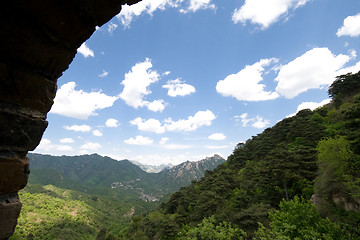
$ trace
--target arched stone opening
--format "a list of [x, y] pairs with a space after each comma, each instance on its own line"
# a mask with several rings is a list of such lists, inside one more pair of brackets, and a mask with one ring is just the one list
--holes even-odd
[[0, 34], [0, 183], [0, 240], [9, 238], [13, 233], [21, 209], [21, 205], [17, 192], [26, 186], [29, 173], [29, 160], [26, 156], [27, 152], [36, 149], [47, 126], [46, 116], [52, 105], [56, 90], [56, 82], [72, 61], [79, 46], [92, 35], [96, 26], [101, 26], [121, 11], [121, 5], [135, 3], [140, 0], [77, 0], [61, 1], [57, 0], [45, 1], [37, 0], [31, 1], [17, 0], [3, 2], [0, 12], [1, 29]]

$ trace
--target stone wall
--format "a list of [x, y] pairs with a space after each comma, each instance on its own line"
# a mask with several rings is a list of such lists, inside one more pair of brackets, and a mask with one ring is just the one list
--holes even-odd
[[6, 0], [0, 6], [0, 143], [0, 240], [9, 238], [13, 233], [21, 207], [17, 192], [26, 186], [29, 173], [29, 160], [26, 156], [27, 152], [35, 149], [39, 143], [43, 133], [47, 126], [46, 116], [52, 105], [56, 90], [56, 81], [68, 67], [75, 55], [78, 47], [92, 35], [96, 26], [100, 26], [107, 22], [120, 11], [122, 5], [126, 3], [130, 5], [140, 0], [7, 0]]

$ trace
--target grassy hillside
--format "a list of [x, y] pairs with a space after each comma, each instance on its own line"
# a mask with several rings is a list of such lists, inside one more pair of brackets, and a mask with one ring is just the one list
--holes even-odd
[[[217, 239], [241, 239], [245, 230], [248, 239], [360, 239], [360, 96], [360, 73], [339, 76], [329, 90], [329, 94], [333, 99], [332, 103], [314, 111], [302, 110], [296, 116], [284, 119], [271, 128], [266, 129], [263, 133], [253, 137], [243, 144], [238, 144], [226, 163], [221, 165], [211, 172], [207, 172], [204, 178], [171, 195], [170, 199], [162, 205], [161, 209], [142, 218], [134, 218], [128, 230], [127, 239], [206, 239], [206, 229], [216, 229], [226, 237]], [[314, 205], [308, 201], [316, 202], [316, 211]], [[321, 217], [329, 217], [329, 220]]]
[[42, 186], [29, 184], [24, 190], [19, 193], [23, 206], [18, 222], [15, 233], [10, 239], [87, 239], [105, 239], [105, 235], [109, 239], [113, 239], [121, 234], [120, 230], [129, 224], [130, 218], [133, 214], [141, 214], [151, 209], [150, 203], [146, 203], [140, 200], [125, 201], [103, 196], [90, 195], [80, 192], [58, 188], [52, 185]]

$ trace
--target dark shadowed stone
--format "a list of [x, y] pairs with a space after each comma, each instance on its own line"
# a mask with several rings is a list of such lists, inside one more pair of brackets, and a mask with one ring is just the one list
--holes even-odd
[[10, 66], [7, 64], [0, 62], [0, 102], [5, 103], [16, 105], [16, 106], [38, 111], [39, 111], [45, 115], [50, 109], [53, 103], [54, 98], [56, 93], [56, 85], [54, 81], [50, 81], [20, 69], [16, 66]]
[[15, 154], [10, 155], [0, 155], [0, 194], [3, 194], [11, 192], [16, 192], [25, 187], [27, 183], [29, 174], [29, 161], [28, 157], [24, 156], [18, 156]]
[[34, 150], [39, 143], [44, 132], [48, 124], [46, 120], [39, 118], [35, 118], [28, 116], [2, 111], [0, 108], [0, 121], [2, 125], [7, 127], [0, 127], [0, 150], [25, 151], [30, 151]]
[[12, 235], [17, 223], [17, 218], [20, 213], [21, 208], [21, 204], [17, 193], [9, 193], [11, 194], [6, 194], [0, 195], [0, 240], [6, 240]]

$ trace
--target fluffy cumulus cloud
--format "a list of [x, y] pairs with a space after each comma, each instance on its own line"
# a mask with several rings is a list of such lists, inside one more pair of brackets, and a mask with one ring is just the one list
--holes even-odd
[[151, 17], [155, 11], [158, 10], [164, 10], [168, 7], [174, 7], [179, 6], [176, 4], [182, 0], [143, 0], [139, 2], [130, 6], [126, 4], [122, 6], [122, 10], [121, 11], [117, 16], [117, 17], [125, 27], [129, 27], [131, 22], [132, 21], [134, 17], [138, 17], [139, 16], [143, 13], [148, 13]]
[[217, 117], [209, 110], [205, 110], [207, 111], [199, 111], [193, 116], [189, 116], [188, 119], [181, 119], [177, 121], [174, 121], [170, 118], [165, 120], [165, 126], [168, 131], [193, 131], [197, 129], [202, 126], [209, 126], [213, 123], [211, 122]]
[[164, 100], [160, 99], [161, 100], [155, 100], [151, 102], [146, 102], [146, 103], [148, 110], [155, 112], [162, 112], [165, 108], [167, 104], [166, 104]]
[[102, 132], [99, 130], [95, 130], [92, 132], [94, 136], [98, 136], [99, 137], [103, 136]]
[[296, 112], [296, 113], [291, 114], [286, 117], [289, 117], [293, 116], [297, 113], [302, 110], [307, 109], [313, 110], [322, 106], [326, 104], [330, 103], [331, 99], [326, 99], [320, 102], [302, 102], [302, 103], [298, 105]]
[[147, 95], [151, 94], [151, 90], [147, 88], [153, 83], [156, 83], [159, 79], [159, 75], [155, 70], [151, 70], [152, 66], [151, 60], [147, 58], [144, 62], [136, 63], [129, 72], [125, 74], [125, 78], [121, 84], [125, 87], [119, 97], [124, 100], [126, 104], [137, 109], [140, 107], [148, 107], [148, 109], [155, 112], [159, 111], [161, 112], [165, 108], [165, 104], [163, 100], [156, 100], [152, 102], [145, 101], [144, 98]]
[[210, 2], [213, 0], [185, 0], [187, 1], [181, 0], [144, 0], [132, 5], [123, 5], [121, 12], [116, 17], [121, 21], [122, 25], [128, 28], [135, 17], [137, 17], [145, 13], [152, 16], [154, 12], [158, 10], [162, 11], [168, 8], [179, 8], [179, 11], [183, 13], [195, 12], [201, 9], [215, 9], [215, 5]]
[[258, 24], [264, 29], [268, 28], [272, 24], [288, 16], [288, 12], [306, 4], [309, 0], [245, 0], [245, 3], [239, 9], [235, 9], [233, 14], [232, 19], [235, 24], [240, 22], [244, 24], [249, 21], [253, 24]]
[[185, 13], [191, 12], [195, 12], [201, 9], [216, 9], [215, 3], [214, 5], [213, 3], [212, 5], [211, 0], [190, 0], [189, 3], [189, 4], [186, 8], [182, 8], [181, 7], [180, 12]]
[[95, 116], [97, 115], [96, 111], [112, 106], [114, 102], [119, 98], [114, 96], [109, 96], [105, 94], [100, 91], [96, 92], [85, 92], [81, 90], [75, 90], [76, 84], [75, 82], [70, 82], [61, 86], [61, 87], [57, 92], [56, 96], [54, 100], [54, 104], [50, 112], [61, 115], [78, 119], [86, 119], [90, 116]]
[[153, 143], [153, 140], [147, 137], [146, 137], [139, 135], [134, 138], [130, 138], [126, 140], [124, 140], [125, 143], [131, 145], [149, 145]]
[[226, 138], [226, 136], [222, 133], [215, 133], [211, 135], [208, 137], [210, 140], [216, 140], [218, 141], [227, 139]]
[[338, 37], [345, 36], [356, 37], [360, 36], [360, 13], [356, 14], [358, 15], [350, 16], [348, 16], [348, 17], [344, 19], [343, 25], [342, 27], [338, 29], [337, 34]]
[[257, 116], [256, 117], [256, 118], [252, 124], [252, 127], [259, 129], [265, 128], [265, 127], [269, 126], [270, 122], [271, 121], [261, 118], [263, 117]]
[[195, 87], [191, 86], [193, 85], [186, 84], [182, 81], [179, 79], [174, 79], [176, 80], [171, 80], [166, 83], [168, 84], [161, 86], [164, 88], [168, 89], [168, 95], [172, 97], [189, 95], [196, 92]]
[[265, 91], [265, 85], [261, 83], [263, 80], [263, 73], [266, 67], [274, 63], [278, 62], [278, 59], [273, 58], [269, 59], [262, 59], [258, 62], [252, 65], [249, 65], [235, 74], [228, 75], [224, 80], [221, 80], [217, 83], [216, 88], [217, 92], [224, 96], [231, 96], [235, 98], [240, 101], [258, 101], [269, 100], [274, 99], [279, 97], [278, 93], [269, 91]]
[[338, 73], [337, 71], [343, 67], [351, 58], [350, 56], [340, 54], [336, 56], [327, 48], [314, 48], [294, 60], [283, 66], [281, 68], [275, 80], [278, 82], [276, 89], [277, 92], [286, 98], [293, 98], [300, 94], [310, 89], [314, 89], [322, 87], [322, 86], [331, 84], [335, 79]]
[[78, 125], [64, 126], [64, 129], [77, 132], [89, 132], [91, 131], [91, 127], [88, 125], [82, 124], [84, 125]]
[[143, 131], [152, 132], [159, 134], [163, 133], [167, 131], [194, 131], [202, 126], [210, 126], [212, 122], [216, 117], [210, 110], [204, 111], [198, 111], [194, 116], [190, 116], [186, 119], [182, 119], [175, 121], [170, 118], [166, 119], [162, 122], [158, 120], [154, 119], [150, 119], [146, 120], [139, 117], [129, 122], [131, 123], [129, 124], [137, 126], [139, 130]]
[[79, 149], [94, 151], [99, 150], [101, 147], [102, 146], [98, 143], [90, 142], [88, 142], [86, 143], [79, 147], [81, 148]]
[[139, 130], [144, 131], [153, 132], [158, 134], [163, 133], [164, 133], [166, 129], [165, 128], [161, 123], [160, 121], [155, 119], [151, 119], [145, 120], [139, 117], [135, 119], [129, 122], [131, 123], [129, 124], [137, 126]]
[[[65, 152], [63, 151], [69, 152], [73, 151], [73, 148], [71, 146], [67, 145], [57, 144], [53, 144], [50, 139], [43, 138], [40, 142], [40, 143], [35, 150], [36, 151], [38, 151], [52, 153], [55, 151], [56, 151]], [[65, 143], [67, 142], [62, 142], [60, 139], [60, 142]]]
[[77, 49], [78, 54], [79, 53], [82, 54], [85, 58], [90, 57], [88, 56], [94, 57], [94, 52], [87, 46], [85, 42]]
[[344, 68], [343, 68], [338, 71], [337, 72], [336, 76], [343, 75], [349, 73], [356, 73], [360, 71], [360, 62], [357, 62], [355, 65]]
[[105, 124], [107, 128], [108, 127], [115, 128], [119, 126], [120, 124], [117, 122], [119, 121], [113, 118], [109, 118], [106, 122]]
[[270, 121], [262, 118], [261, 116], [257, 116], [253, 118], [249, 117], [248, 113], [245, 113], [239, 116], [234, 116], [235, 121], [240, 121], [243, 127], [251, 126], [255, 128], [261, 129], [267, 127], [268, 125], [269, 127]]

